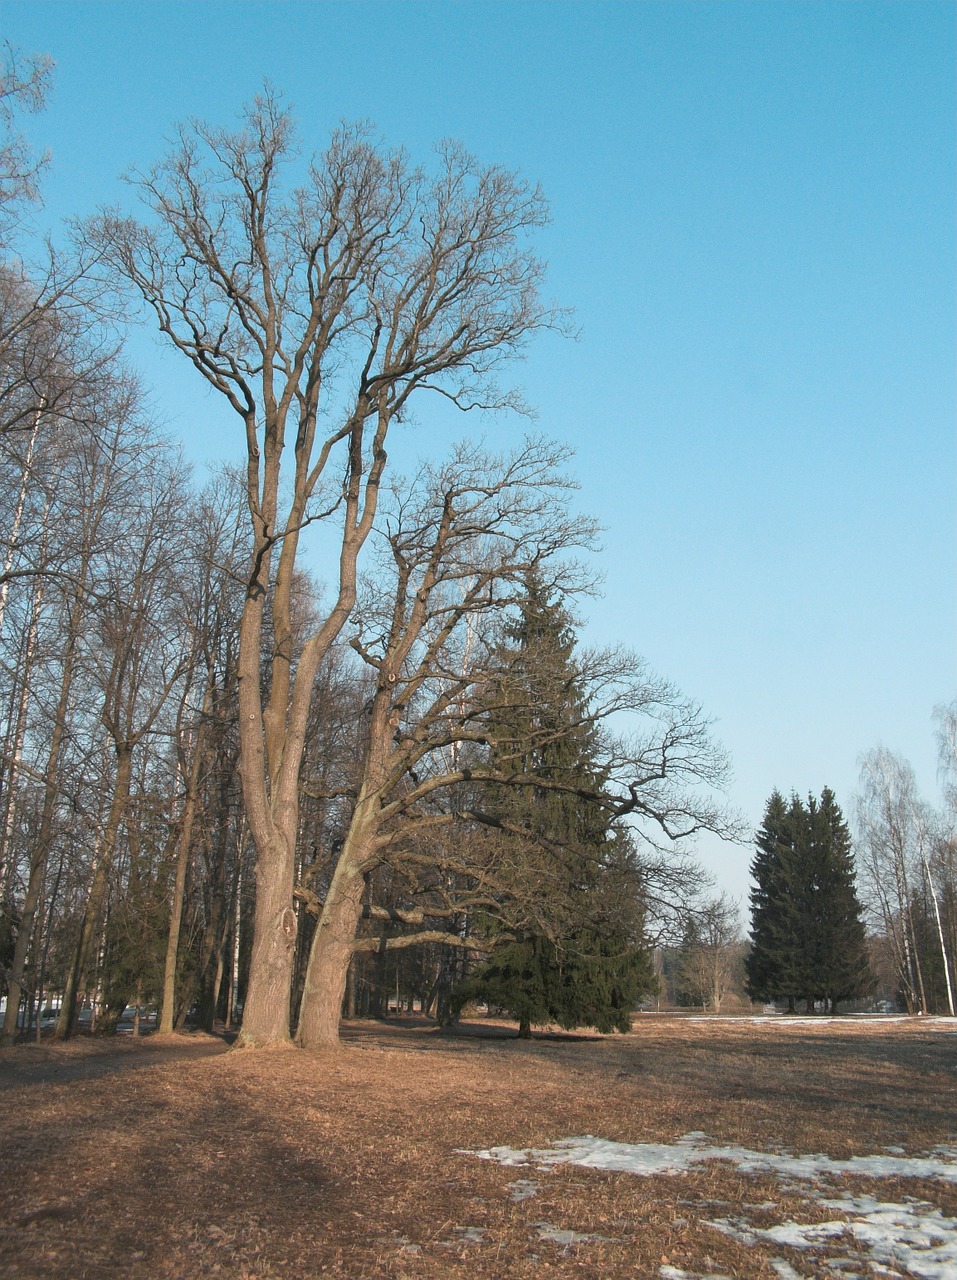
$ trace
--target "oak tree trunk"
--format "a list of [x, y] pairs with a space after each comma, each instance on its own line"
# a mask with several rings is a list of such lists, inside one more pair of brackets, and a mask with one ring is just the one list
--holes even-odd
[[313, 939], [306, 971], [296, 1041], [301, 1047], [310, 1049], [336, 1047], [339, 1040], [339, 1026], [347, 978], [353, 955], [353, 946], [361, 913], [364, 882], [361, 863], [349, 846], [349, 840], [337, 865]]

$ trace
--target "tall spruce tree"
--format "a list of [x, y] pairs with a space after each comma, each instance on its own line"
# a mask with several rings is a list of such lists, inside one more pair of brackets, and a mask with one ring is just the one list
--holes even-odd
[[788, 808], [779, 791], [775, 790], [769, 799], [762, 824], [755, 837], [756, 851], [751, 867], [753, 886], [750, 893], [751, 913], [751, 949], [746, 959], [747, 989], [752, 999], [770, 1001], [781, 998], [784, 992], [786, 933], [785, 920], [787, 913], [786, 865], [791, 851], [793, 826]]
[[832, 1013], [840, 1002], [866, 994], [870, 981], [861, 903], [857, 897], [849, 831], [833, 793], [826, 787], [819, 801], [810, 795], [806, 805], [795, 795], [787, 808], [779, 792], [772, 793], [756, 840], [757, 850], [752, 866], [752, 949], [746, 963], [749, 993], [757, 999], [787, 999], [790, 1011], [800, 999], [809, 1013], [819, 1001]]
[[856, 893], [855, 875], [849, 830], [833, 793], [825, 787], [819, 803], [808, 797], [808, 855], [805, 893], [814, 906], [807, 935], [805, 970], [805, 999], [821, 1000], [833, 1014], [839, 1002], [865, 995], [871, 984], [861, 904]]
[[[532, 1024], [554, 1022], [565, 1028], [588, 1025], [605, 1032], [630, 1029], [630, 1014], [640, 996], [654, 981], [643, 935], [640, 871], [628, 833], [614, 829], [601, 806], [565, 790], [488, 785], [479, 803], [501, 832], [503, 859], [519, 868], [524, 891], [502, 907], [508, 926], [490, 961], [456, 990], [456, 1004], [477, 998], [508, 1011], [520, 1021], [519, 1035], [529, 1036]], [[595, 733], [576, 679], [574, 627], [563, 605], [532, 575], [518, 617], [506, 631], [500, 651], [501, 675], [486, 693], [494, 764], [501, 770], [594, 791], [602, 779], [595, 763]]]

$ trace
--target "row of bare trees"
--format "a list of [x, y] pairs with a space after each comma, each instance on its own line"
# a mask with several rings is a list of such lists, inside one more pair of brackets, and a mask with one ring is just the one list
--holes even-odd
[[[69, 419], [45, 409], [32, 433], [29, 465], [11, 448], [4, 459], [15, 477], [20, 520], [5, 550], [11, 568], [0, 635], [3, 745], [0, 842], [8, 996], [3, 1035], [13, 1037], [25, 974], [32, 992], [57, 991], [62, 1035], [73, 1030], [81, 988], [97, 988], [116, 1015], [141, 987], [142, 999], [158, 999], [156, 954], [166, 929], [171, 867], [180, 864], [175, 906], [181, 911], [200, 788], [209, 785], [207, 758], [214, 747], [235, 763], [236, 515], [214, 490], [196, 495], [177, 456], [144, 419], [136, 386], [116, 362], [85, 381], [82, 406], [73, 396]], [[211, 798], [206, 801], [210, 819], [218, 811]]]
[[97, 255], [79, 244], [59, 253], [30, 234], [45, 158], [36, 160], [17, 125], [21, 112], [41, 108], [52, 75], [49, 59], [25, 57], [6, 44], [0, 69], [0, 768], [0, 957], [6, 1001], [2, 1039], [12, 1041], [22, 1011], [28, 1023], [36, 1006], [53, 996], [64, 1036], [76, 1025], [78, 997], [96, 994], [107, 1025], [129, 1000], [162, 1001], [166, 1021], [222, 964], [226, 927], [215, 915], [216, 885], [227, 902], [232, 881], [240, 879], [236, 840], [225, 835], [241, 825], [235, 777], [236, 629], [242, 595], [235, 578], [245, 553], [234, 498], [222, 482], [199, 494], [175, 452], [151, 425], [137, 380], [124, 363], [112, 325], [117, 303], [93, 270]]

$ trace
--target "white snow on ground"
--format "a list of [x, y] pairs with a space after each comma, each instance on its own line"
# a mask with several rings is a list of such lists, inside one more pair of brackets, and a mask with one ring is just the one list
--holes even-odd
[[520, 1179], [513, 1183], [509, 1184], [510, 1199], [515, 1203], [534, 1197], [542, 1189], [542, 1184], [534, 1180]]
[[795, 1027], [849, 1026], [859, 1023], [871, 1023], [883, 1025], [891, 1023], [909, 1023], [915, 1028], [937, 1031], [945, 1031], [957, 1034], [957, 1018], [929, 1016], [865, 1014], [857, 1015], [792, 1015], [778, 1014], [756, 1015], [690, 1015], [682, 1014], [677, 1017], [683, 1022], [705, 1022], [712, 1025], [717, 1022], [753, 1025], [772, 1024], [780, 1028]]
[[[935, 1207], [925, 1202], [900, 1204], [871, 1201], [865, 1209], [853, 1197], [846, 1200], [822, 1200], [822, 1204], [847, 1215], [847, 1220], [836, 1220], [813, 1224], [788, 1223], [766, 1229], [756, 1228], [739, 1219], [712, 1221], [710, 1225], [747, 1244], [760, 1240], [801, 1249], [811, 1248], [829, 1240], [843, 1239], [853, 1255], [865, 1250], [870, 1260], [892, 1267], [905, 1267], [914, 1275], [935, 1280], [952, 1280], [957, 1274], [957, 1219], [944, 1217]], [[845, 1260], [831, 1259], [831, 1266], [837, 1269], [841, 1261], [851, 1265], [856, 1259], [849, 1255]]]
[[[782, 1179], [816, 1184], [812, 1193], [820, 1205], [844, 1216], [816, 1224], [785, 1223], [760, 1229], [742, 1217], [713, 1220], [711, 1226], [747, 1244], [763, 1242], [807, 1250], [825, 1244], [841, 1243], [847, 1249], [847, 1257], [827, 1260], [828, 1270], [821, 1274], [838, 1275], [864, 1260], [884, 1268], [906, 1268], [911, 1274], [931, 1280], [953, 1280], [957, 1275], [957, 1219], [945, 1217], [937, 1207], [925, 1201], [908, 1200], [904, 1203], [886, 1203], [866, 1195], [828, 1196], [827, 1181], [844, 1174], [872, 1178], [925, 1178], [957, 1184], [957, 1149], [941, 1147], [925, 1157], [892, 1154], [836, 1159], [822, 1154], [800, 1155], [784, 1152], [759, 1152], [740, 1147], [710, 1145], [702, 1132], [689, 1133], [674, 1144], [626, 1144], [585, 1136], [557, 1141], [547, 1148], [496, 1147], [469, 1153], [508, 1166], [534, 1166], [543, 1171], [563, 1163], [642, 1176], [679, 1174], [710, 1160], [729, 1161], [746, 1173], [771, 1173]], [[716, 1277], [697, 1277], [668, 1266], [660, 1268], [660, 1280], [720, 1280]], [[796, 1274], [783, 1258], [770, 1260], [783, 1280]], [[589, 1238], [562, 1232], [562, 1243], [584, 1242]], [[525, 1182], [511, 1186], [533, 1187], [534, 1183]]]
[[628, 1172], [644, 1176], [681, 1173], [708, 1161], [723, 1160], [734, 1163], [746, 1173], [770, 1173], [801, 1180], [815, 1180], [823, 1176], [846, 1174], [879, 1178], [892, 1177], [934, 1178], [957, 1183], [957, 1149], [942, 1149], [928, 1157], [881, 1155], [835, 1159], [822, 1154], [800, 1156], [786, 1153], [758, 1152], [735, 1146], [708, 1146], [705, 1135], [696, 1132], [685, 1135], [674, 1144], [627, 1144], [586, 1136], [561, 1140], [544, 1149], [497, 1147], [470, 1153], [512, 1167], [532, 1164], [540, 1169], [566, 1163], [612, 1171]]
[[659, 1269], [660, 1280], [733, 1280], [732, 1277], [716, 1273], [710, 1273], [701, 1274], [689, 1272], [679, 1268], [668, 1265], [662, 1265]]
[[484, 1243], [487, 1233], [487, 1229], [479, 1226], [453, 1226], [453, 1231], [457, 1233], [458, 1241], [442, 1242], [443, 1243], [450, 1244], [466, 1242], [480, 1244]]
[[584, 1243], [595, 1242], [602, 1242], [613, 1243], [612, 1238], [596, 1234], [582, 1233], [571, 1230], [554, 1227], [550, 1224], [543, 1222], [534, 1224], [540, 1240], [547, 1240], [563, 1247], [566, 1251], [572, 1246]]

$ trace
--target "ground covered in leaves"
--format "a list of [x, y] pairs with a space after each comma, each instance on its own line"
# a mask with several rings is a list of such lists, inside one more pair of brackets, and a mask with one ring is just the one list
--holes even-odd
[[[947, 1022], [836, 1020], [693, 1020], [647, 1015], [629, 1037], [550, 1037], [521, 1042], [482, 1022], [450, 1035], [418, 1022], [350, 1024], [336, 1053], [229, 1051], [223, 1041], [203, 1036], [16, 1047], [0, 1053], [0, 1275], [23, 1277], [347, 1277], [470, 1278], [479, 1277], [732, 1277], [774, 1280], [825, 1275], [955, 1275], [930, 1260], [915, 1269], [874, 1261], [809, 1182], [712, 1159], [679, 1173], [640, 1176], [567, 1163], [508, 1165], [472, 1153], [497, 1147], [533, 1149], [583, 1135], [629, 1144], [674, 1144], [690, 1132], [714, 1146], [832, 1157], [927, 1154], [949, 1148], [957, 1162], [957, 1028]], [[957, 1222], [957, 1179], [881, 1177], [843, 1172], [829, 1186], [849, 1203], [921, 1205], [940, 1222]], [[801, 1228], [814, 1242], [793, 1248], [783, 1224]], [[815, 1238], [808, 1225], [828, 1221], [833, 1229]]]

